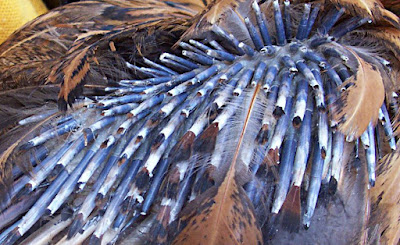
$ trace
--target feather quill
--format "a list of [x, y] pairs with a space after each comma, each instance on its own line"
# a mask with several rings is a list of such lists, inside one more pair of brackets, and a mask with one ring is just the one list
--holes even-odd
[[252, 205], [244, 190], [237, 180], [236, 172], [239, 168], [240, 156], [241, 151], [244, 146], [244, 139], [247, 132], [260, 89], [261, 84], [258, 84], [255, 89], [249, 105], [241, 132], [236, 144], [235, 150], [227, 172], [221, 184], [210, 189], [197, 198], [197, 204], [189, 215], [181, 217], [181, 223], [187, 224], [175, 239], [173, 244], [191, 244], [200, 242], [204, 244], [257, 244], [262, 242], [261, 232], [258, 226]]
[[[107, 56], [116, 50], [108, 45], [113, 38], [117, 39], [120, 46], [122, 37], [126, 35], [125, 44], [135, 49], [133, 56], [139, 54], [146, 55], [147, 50], [142, 47], [147, 37], [152, 37], [155, 29], [162, 31], [183, 31], [191, 23], [191, 19], [207, 5], [207, 1], [179, 1], [175, 2], [151, 0], [147, 1], [138, 1], [134, 0], [126, 1], [115, 0], [101, 1], [95, 0], [90, 1], [73, 3], [59, 8], [28, 23], [23, 31], [16, 32], [12, 37], [0, 46], [0, 85], [1, 89], [15, 88], [45, 82], [62, 83], [59, 98], [59, 105], [63, 110], [67, 110], [67, 104], [72, 104], [77, 96], [82, 94], [82, 86], [87, 80], [98, 72], [109, 77], [115, 77], [115, 73], [121, 79], [126, 72], [123, 62], [114, 62], [111, 67], [121, 72], [112, 71], [108, 66], [106, 70], [101, 68], [110, 64]], [[176, 37], [163, 35], [170, 45], [176, 41]], [[121, 61], [121, 57], [111, 54], [113, 58]], [[97, 83], [104, 79], [97, 79]]]
[[[9, 201], [8, 196], [7, 198], [10, 184], [8, 182], [11, 180], [12, 176], [11, 172], [12, 168], [9, 167], [11, 166], [7, 166], [9, 160], [18, 148], [17, 148], [26, 137], [39, 128], [44, 124], [56, 116], [60, 114], [59, 113], [55, 113], [35, 125], [34, 127], [27, 132], [5, 150], [0, 156], [0, 194], [5, 197], [0, 204], [0, 208], [4, 205], [6, 201]], [[24, 166], [28, 164], [25, 163], [20, 166], [26, 169], [30, 169], [32, 167], [30, 166]]]

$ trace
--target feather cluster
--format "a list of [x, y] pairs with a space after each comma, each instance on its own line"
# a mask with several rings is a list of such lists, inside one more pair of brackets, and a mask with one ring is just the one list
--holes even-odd
[[[398, 161], [395, 138], [390, 117], [396, 105], [394, 76], [385, 57], [352, 39], [356, 33], [367, 33], [382, 42], [393, 42], [397, 34], [371, 33], [378, 30], [373, 22], [388, 24], [397, 31], [398, 18], [377, 1], [333, 1], [329, 4], [268, 1], [260, 4], [255, 1], [218, 1], [212, 4], [180, 1], [154, 1], [157, 13], [139, 1], [122, 2], [109, 0], [99, 5], [96, 0], [87, 2], [101, 11], [91, 17], [95, 24], [85, 33], [77, 32], [62, 60], [54, 61], [48, 80], [61, 84], [58, 102], [61, 109], [66, 111], [68, 103], [73, 107], [65, 113], [54, 110], [24, 118], [16, 128], [5, 133], [6, 138], [22, 130], [18, 139], [7, 145], [0, 158], [2, 166], [1, 189], [6, 194], [1, 200], [2, 220], [0, 224], [0, 240], [2, 244], [54, 242], [59, 244], [88, 242], [92, 244], [124, 243], [144, 241], [156, 244], [244, 244], [285, 243], [287, 232], [297, 232], [296, 243], [327, 242], [314, 240], [333, 230], [348, 230], [340, 239], [347, 243], [366, 239], [365, 230], [382, 229], [379, 224], [389, 228], [384, 238], [388, 241], [398, 240], [398, 205], [387, 206], [400, 196], [385, 194], [386, 188], [396, 193], [392, 187], [398, 177], [394, 166]], [[106, 58], [98, 53], [115, 54], [115, 69], [124, 71], [123, 79], [118, 79], [109, 84], [98, 86], [91, 96], [79, 99], [84, 84], [96, 65], [100, 67]], [[157, 32], [155, 41], [167, 40], [160, 50], [145, 51], [148, 45], [137, 49], [146, 57], [128, 60], [129, 55], [122, 54], [118, 41], [140, 33], [142, 25]], [[347, 199], [346, 208], [354, 208], [359, 217], [355, 216], [349, 226], [342, 225], [343, 217], [331, 218], [320, 203], [329, 202], [339, 205], [335, 198]], [[372, 187], [371, 199], [377, 210], [368, 222], [368, 187]], [[70, 8], [64, 7], [40, 18], [49, 20]], [[12, 163], [22, 159], [28, 160], [27, 170]], [[98, 15], [106, 18], [112, 27], [96, 23]], [[192, 26], [178, 31], [176, 24], [195, 22]], [[207, 6], [204, 12], [191, 20], [202, 4]], [[388, 151], [392, 151], [378, 167], [377, 160]], [[175, 33], [175, 46], [172, 38], [161, 36], [164, 32]], [[9, 52], [16, 53], [15, 47], [4, 50], [3, 56]], [[389, 222], [378, 222], [382, 215], [388, 218]], [[393, 47], [390, 60], [398, 56]], [[137, 15], [149, 10], [148, 18]], [[40, 20], [31, 26], [39, 29]], [[46, 225], [37, 224], [51, 219]], [[321, 216], [326, 223], [320, 226]]]

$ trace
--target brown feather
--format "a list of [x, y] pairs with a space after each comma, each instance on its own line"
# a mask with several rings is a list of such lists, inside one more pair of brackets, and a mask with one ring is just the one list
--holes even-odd
[[[236, 34], [243, 32], [239, 37], [241, 41], [249, 38], [246, 29], [235, 24], [235, 20], [241, 19], [248, 14], [248, 8], [252, 1], [232, 0], [214, 1], [206, 14], [192, 19], [195, 14], [200, 12], [212, 1], [202, 0], [178, 0], [173, 2], [158, 0], [141, 1], [137, 0], [94, 0], [66, 6], [43, 16], [27, 25], [23, 31], [18, 32], [0, 48], [0, 88], [7, 89], [12, 87], [26, 86], [23, 82], [42, 83], [47, 78], [51, 81], [63, 84], [58, 97], [66, 103], [72, 103], [78, 88], [86, 82], [88, 75], [100, 65], [117, 73], [124, 68], [119, 64], [114, 67], [110, 58], [112, 52], [122, 60], [129, 56], [120, 53], [122, 49], [118, 45], [123, 41], [131, 40], [133, 51], [124, 48], [126, 53], [133, 53], [128, 61], [134, 60], [141, 55], [148, 57], [145, 49], [154, 50], [160, 43], [158, 39], [155, 46], [140, 38], [151, 36], [160, 31], [167, 33], [179, 32], [176, 36], [165, 38], [174, 43], [193, 21], [198, 21], [187, 34], [192, 37], [195, 30], [201, 33], [215, 25], [219, 25]], [[185, 212], [178, 225], [183, 227], [173, 243], [230, 244], [252, 244], [263, 243], [251, 202], [244, 191], [238, 174], [240, 167], [238, 157], [251, 112], [251, 105], [232, 161], [219, 182], [188, 205], [185, 211], [191, 208], [191, 212]], [[384, 96], [383, 74], [378, 71], [377, 67], [354, 54], [357, 59], [355, 73], [343, 86], [347, 89], [335, 104], [333, 116], [339, 123], [339, 129], [352, 137], [359, 137], [371, 120], [375, 120]], [[400, 212], [397, 204], [400, 200], [395, 184], [399, 178], [398, 153], [378, 171], [379, 176], [376, 184], [379, 188], [373, 198], [373, 202], [376, 207], [373, 220], [378, 224], [384, 242], [395, 244], [399, 237], [399, 220]], [[392, 26], [399, 27], [398, 17], [383, 8], [379, 0], [332, 0], [335, 4], [345, 7], [350, 14], [370, 17], [380, 24], [389, 22]], [[348, 171], [344, 174], [361, 180], [341, 182], [358, 187], [339, 186], [339, 195], [350, 195], [343, 198], [346, 206], [341, 214], [345, 214], [349, 205], [365, 208], [352, 200], [367, 203], [365, 175]], [[390, 45], [386, 46], [399, 58], [399, 41], [398, 29], [381, 27], [366, 30], [375, 38]], [[300, 217], [300, 190], [297, 188], [290, 191], [287, 199], [282, 208], [295, 211], [295, 218]], [[344, 220], [349, 219], [345, 226], [338, 225], [349, 234], [361, 234], [351, 222], [365, 219], [367, 211], [358, 213], [350, 209], [350, 217], [339, 216]], [[193, 149], [194, 137], [190, 135], [177, 146], [185, 154], [184, 158], [190, 156]], [[12, 170], [8, 166], [1, 166], [0, 186], [9, 185], [7, 177]], [[324, 214], [316, 214], [316, 218], [322, 226], [314, 225], [332, 238], [331, 229], [325, 226]], [[9, 158], [15, 151], [23, 136], [0, 156], [0, 161]], [[218, 125], [211, 125], [202, 136], [213, 136], [213, 146], [219, 132]], [[160, 210], [159, 218], [169, 214], [170, 210]], [[278, 162], [278, 149], [274, 149], [273, 159]], [[257, 88], [253, 98], [254, 103], [259, 88]], [[210, 137], [204, 137], [204, 142], [210, 142]], [[391, 0], [381, 1], [387, 6]], [[334, 207], [342, 207], [336, 201]], [[310, 233], [302, 233], [311, 238]], [[157, 47], [157, 53], [163, 52]], [[290, 235], [291, 243], [294, 236]]]
[[400, 15], [400, 1], [398, 0], [382, 0], [382, 2], [385, 8], [386, 8], [391, 11], [397, 15]]
[[386, 100], [389, 101], [392, 95], [392, 92], [396, 92], [400, 85], [399, 73], [400, 63], [400, 30], [396, 28], [392, 27], [375, 26], [355, 31], [352, 37], [353, 40], [360, 39], [368, 45], [374, 46], [377, 52], [381, 53], [380, 57], [383, 57], [390, 62], [390, 72], [381, 73], [384, 84], [386, 96]]
[[247, 30], [245, 30], [245, 26], [237, 23], [242, 23], [244, 19], [243, 14], [247, 14], [250, 10], [251, 1], [235, 0], [221, 0], [219, 1], [215, 1], [211, 4], [208, 5], [207, 10], [205, 10], [203, 14], [197, 16], [193, 21], [195, 24], [190, 27], [180, 39], [183, 40], [191, 38], [195, 38], [202, 35], [213, 28], [216, 25], [225, 29], [229, 31], [234, 34], [239, 33], [243, 33], [243, 35], [235, 35], [241, 38], [246, 39], [248, 36]]
[[374, 22], [388, 23], [396, 27], [400, 27], [400, 20], [398, 16], [386, 9], [384, 7], [380, 0], [331, 0], [331, 2], [338, 6], [343, 7], [347, 10], [346, 11], [353, 15], [366, 17], [371, 18]]
[[59, 99], [62, 99], [67, 102], [70, 102], [69, 96], [72, 91], [80, 84], [82, 84], [89, 71], [90, 67], [89, 61], [89, 56], [91, 55], [91, 51], [90, 47], [86, 47], [83, 51], [79, 52], [75, 57], [75, 55], [71, 57], [73, 59], [69, 62], [65, 64], [68, 64], [62, 69], [63, 79], [61, 89], [59, 95]]
[[352, 76], [340, 86], [347, 89], [341, 93], [341, 97], [336, 100], [333, 105], [333, 110], [331, 111], [331, 115], [334, 121], [338, 122], [340, 131], [351, 139], [358, 138], [364, 132], [371, 120], [374, 124], [378, 116], [378, 112], [383, 102], [385, 94], [382, 76], [376, 66], [365, 61], [352, 51], [358, 62], [358, 68], [353, 76]]
[[290, 189], [282, 206], [281, 211], [281, 215], [282, 223], [283, 227], [290, 231], [299, 231], [300, 226], [301, 222], [301, 206], [300, 191], [300, 187], [292, 185]]
[[260, 84], [258, 84], [252, 97], [235, 151], [231, 163], [223, 181], [219, 186], [214, 186], [204, 193], [193, 202], [197, 203], [190, 214], [181, 218], [181, 223], [186, 225], [173, 242], [173, 244], [262, 244], [262, 239], [261, 232], [258, 226], [253, 207], [243, 188], [238, 183], [236, 177], [237, 164], [245, 133], [246, 133], [258, 92], [260, 91]]
[[337, 191], [335, 195], [323, 194], [324, 191], [321, 192], [311, 225], [307, 230], [302, 229], [297, 233], [290, 232], [284, 229], [279, 229], [276, 235], [269, 244], [290, 244], [292, 245], [299, 244], [367, 244], [364, 239], [364, 232], [368, 221], [370, 204], [369, 202], [368, 177], [366, 169], [364, 164], [366, 164], [364, 154], [361, 155], [362, 167], [358, 169], [353, 166], [354, 156], [352, 153], [354, 146], [350, 143], [346, 143], [344, 147], [343, 162], [343, 166], [340, 180], [337, 187]]
[[[23, 87], [31, 85], [43, 84], [46, 80], [50, 82], [62, 83], [59, 97], [61, 108], [66, 110], [66, 105], [73, 103], [75, 98], [81, 94], [79, 86], [85, 83], [88, 76], [92, 77], [96, 72], [101, 73], [97, 78], [112, 78], [117, 75], [126, 73], [123, 59], [131, 61], [132, 57], [123, 53], [114, 54], [109, 48], [109, 41], [118, 40], [118, 45], [124, 45], [138, 50], [130, 52], [131, 56], [145, 55], [150, 59], [151, 55], [143, 51], [144, 47], [141, 43], [147, 42], [146, 49], [155, 52], [144, 38], [163, 32], [184, 32], [191, 22], [191, 18], [206, 6], [207, 1], [179, 1], [175, 2], [154, 0], [144, 1], [131, 0], [127, 1], [115, 0], [108, 0], [104, 1], [94, 0], [92, 1], [73, 3], [57, 9], [34, 20], [11, 36], [7, 41], [0, 46], [0, 89], [6, 89]], [[107, 66], [111, 59], [107, 55], [118, 61], [113, 63], [114, 69], [102, 69], [96, 67]], [[161, 38], [170, 40], [166, 43], [173, 44], [177, 38], [173, 35], [169, 36], [164, 34]], [[163, 45], [166, 40], [158, 40], [157, 45]], [[101, 57], [105, 58], [103, 63]], [[98, 81], [103, 79], [92, 79]]]
[[172, 151], [173, 152], [172, 157], [172, 162], [177, 162], [188, 159], [192, 153], [193, 143], [195, 139], [195, 136], [193, 132], [189, 131], [182, 136], [182, 137], [174, 147]]
[[387, 50], [388, 49], [393, 52], [393, 53], [398, 60], [400, 60], [400, 30], [396, 28], [388, 27], [373, 27], [375, 28], [370, 28], [365, 30], [359, 31], [356, 32], [360, 35], [365, 34], [369, 37], [371, 37], [378, 41], [382, 41], [385, 46]]
[[212, 25], [217, 23], [218, 20], [219, 22], [221, 15], [222, 15], [227, 11], [234, 9], [237, 7], [239, 1], [231, 0], [220, 0], [222, 1], [217, 1], [207, 13], [203, 15], [201, 20], [205, 20]]
[[399, 136], [400, 134], [400, 111], [397, 111], [392, 120], [392, 124], [393, 130], [395, 136]]
[[[28, 23], [18, 31], [9, 37], [0, 47], [0, 79], [2, 83], [2, 89], [16, 88], [39, 84], [43, 84], [50, 71], [53, 66], [61, 61], [62, 56], [66, 53], [70, 46], [78, 35], [86, 30], [96, 29], [100, 26], [91, 20], [101, 15], [103, 5], [94, 1], [82, 3], [76, 3], [59, 8], [48, 13]], [[104, 16], [102, 21], [105, 22]]]
[[372, 227], [379, 224], [379, 233], [381, 237], [380, 240], [381, 244], [398, 244], [400, 241], [400, 191], [399, 187], [400, 177], [400, 151], [397, 151], [385, 156], [381, 161], [377, 169], [377, 177], [375, 187], [371, 189], [371, 197], [372, 209], [370, 225]]

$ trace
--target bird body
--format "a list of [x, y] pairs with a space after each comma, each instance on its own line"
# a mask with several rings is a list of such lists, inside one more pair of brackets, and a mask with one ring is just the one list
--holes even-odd
[[[375, 240], [391, 245], [399, 241], [399, 192], [393, 187], [398, 175], [396, 133], [389, 116], [396, 119], [398, 52], [397, 34], [400, 20], [379, 1], [278, 2], [232, 1], [96, 1], [92, 0], [66, 5], [36, 19], [1, 45], [0, 77], [4, 87], [0, 99], [8, 106], [1, 111], [2, 115], [11, 117], [2, 120], [1, 154], [1, 205], [4, 221], [1, 225], [0, 241], [5, 244], [46, 242], [61, 243], [67, 242], [96, 244], [144, 242], [159, 244], [295, 244], [327, 244], [366, 244]], [[30, 92], [35, 105], [26, 104]]]

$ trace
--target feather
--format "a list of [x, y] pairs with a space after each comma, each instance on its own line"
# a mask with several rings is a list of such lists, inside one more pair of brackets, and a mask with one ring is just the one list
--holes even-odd
[[290, 189], [282, 206], [281, 216], [282, 222], [283, 227], [293, 232], [295, 231], [299, 231], [301, 222], [301, 209], [300, 188], [294, 185], [290, 187]]
[[381, 161], [377, 169], [377, 179], [374, 188], [371, 189], [371, 202], [372, 206], [371, 215], [370, 227], [378, 226], [378, 231], [380, 235], [380, 242], [384, 244], [395, 244], [399, 242], [400, 238], [400, 223], [399, 219], [400, 215], [400, 194], [398, 186], [400, 176], [399, 172], [400, 156], [399, 150], [385, 156]]
[[335, 195], [330, 195], [327, 193], [326, 186], [322, 186], [320, 195], [311, 226], [307, 230], [300, 228], [298, 232], [290, 232], [283, 229], [279, 230], [275, 238], [271, 239], [270, 244], [313, 244], [326, 243], [345, 244], [365, 244], [363, 238], [368, 220], [370, 207], [368, 202], [369, 200], [369, 191], [367, 187], [367, 175], [364, 168], [356, 169], [353, 164], [353, 157], [347, 154], [352, 152], [353, 148], [350, 143], [346, 143], [344, 154], [342, 174], [337, 191]]
[[[238, 5], [238, 1], [226, 0], [221, 0], [223, 1], [218, 1], [213, 4], [210, 9], [207, 13], [203, 15], [202, 19], [205, 19], [208, 23], [212, 25], [217, 24], [217, 21], [220, 21], [220, 16], [224, 15], [226, 11], [231, 11], [231, 9], [235, 9]], [[201, 19], [200, 22], [202, 21]]]
[[[126, 44], [137, 48], [137, 53], [147, 54], [142, 46], [145, 37], [151, 37], [153, 28], [169, 31], [173, 30], [184, 29], [189, 20], [205, 6], [206, 2], [190, 2], [186, 3], [180, 2], [166, 4], [162, 1], [120, 1], [116, 0], [103, 1], [80, 2], [66, 5], [40, 17], [28, 24], [24, 31], [17, 32], [7, 41], [1, 45], [0, 64], [0, 75], [3, 89], [32, 85], [32, 80], [43, 84], [44, 80], [55, 83], [61, 83], [61, 90], [59, 96], [60, 109], [66, 110], [82, 92], [81, 86], [87, 82], [88, 78], [99, 77], [98, 73], [105, 73], [112, 78], [116, 73], [120, 77], [127, 75], [120, 57], [106, 53], [116, 51], [108, 45], [113, 38], [120, 40], [125, 35], [132, 37], [134, 32], [141, 33], [135, 36], [137, 40], [135, 45], [129, 39], [125, 39]], [[112, 66], [121, 72], [109, 72], [113, 69], [100, 69], [104, 66], [109, 55], [120, 61]], [[104, 79], [96, 79], [98, 83]], [[165, 23], [172, 21], [170, 26]], [[169, 39], [164, 34], [163, 38]], [[16, 79], [19, 84], [14, 84]], [[159, 24], [161, 20], [166, 22]], [[177, 18], [173, 18], [175, 14]]]
[[374, 45], [379, 42], [381, 45], [377, 47], [375, 52], [379, 52], [383, 54], [384, 60], [380, 60], [377, 65], [384, 68], [386, 71], [391, 70], [390, 72], [381, 73], [384, 83], [386, 95], [386, 101], [391, 101], [392, 93], [397, 91], [399, 86], [398, 71], [398, 63], [400, 59], [399, 46], [400, 48], [400, 34], [399, 29], [391, 27], [375, 27], [371, 28], [365, 29], [355, 31], [355, 33], [367, 43], [370, 45]]
[[400, 53], [399, 49], [400, 45], [400, 31], [398, 28], [386, 27], [376, 27], [369, 29], [356, 31], [360, 35], [366, 34], [368, 38], [369, 37], [373, 38], [380, 41], [384, 43], [386, 48], [390, 49], [398, 60], [400, 60]]
[[47, 244], [61, 231], [66, 228], [70, 224], [72, 219], [70, 217], [66, 219], [62, 219], [61, 215], [58, 215], [58, 216], [44, 226], [40, 229], [36, 231], [36, 234], [32, 235], [30, 239], [25, 240], [23, 244], [25, 245], [42, 244]]
[[400, 2], [397, 0], [383, 0], [381, 1], [385, 8], [386, 8], [394, 13], [399, 16], [400, 12]]
[[384, 7], [380, 0], [332, 0], [332, 3], [345, 8], [349, 12], [356, 16], [357, 15], [370, 18], [377, 22], [387, 22], [395, 27], [400, 28], [400, 20], [398, 16], [386, 9]]
[[[329, 243], [329, 238], [344, 244], [362, 241], [365, 236], [368, 208], [367, 175], [372, 183], [375, 178], [375, 139], [390, 131], [391, 124], [373, 124], [386, 95], [391, 94], [396, 86], [388, 87], [384, 76], [395, 77], [399, 61], [380, 43], [369, 45], [379, 37], [359, 40], [358, 35], [364, 31], [387, 26], [377, 15], [380, 10], [355, 1], [337, 8], [330, 3], [309, 3], [272, 1], [234, 0], [207, 1], [121, 0], [93, 0], [65, 6], [34, 21], [26, 29], [30, 34], [19, 32], [0, 51], [0, 71], [7, 71], [6, 84], [13, 71], [20, 81], [27, 63], [52, 64], [46, 68], [44, 77], [58, 84], [46, 84], [45, 87], [62, 87], [50, 97], [48, 108], [41, 99], [37, 104], [39, 110], [25, 110], [32, 99], [22, 95], [21, 102], [9, 100], [0, 93], [0, 101], [5, 102], [0, 111], [13, 118], [0, 121], [3, 126], [0, 146], [8, 155], [4, 159], [0, 178], [4, 192], [1, 209], [6, 216], [0, 235], [0, 243], [12, 244], [43, 237], [46, 242], [64, 244], [86, 240], [89, 244], [147, 242], [155, 243], [262, 244], [302, 243], [307, 244]], [[30, 58], [25, 50], [43, 44], [42, 40], [55, 40], [57, 55], [46, 48], [35, 50]], [[58, 228], [44, 226], [42, 222], [57, 221], [59, 213], [64, 221]], [[29, 94], [34, 88], [11, 91], [6, 94]], [[356, 6], [363, 17], [352, 16], [349, 6]], [[387, 139], [378, 141], [378, 153], [383, 153]], [[58, 91], [62, 112], [58, 113], [55, 107]], [[29, 163], [30, 168], [10, 168], [19, 163]], [[78, 102], [69, 110], [65, 110], [76, 98]], [[360, 134], [366, 154], [358, 144]], [[388, 96], [387, 100], [396, 107], [396, 100]], [[32, 156], [38, 158], [32, 164], [26, 160]], [[11, 70], [17, 64], [23, 70]], [[356, 142], [345, 143], [345, 137]], [[369, 132], [362, 134], [364, 125]]]
[[[93, 50], [87, 47], [76, 55], [72, 55], [72, 60], [66, 59], [65, 61], [67, 65], [62, 69], [62, 73], [57, 75], [63, 77], [63, 78], [59, 95], [59, 100], [67, 103], [71, 106], [74, 101], [72, 97], [77, 96], [72, 92], [81, 84], [88, 74], [90, 67], [89, 60], [89, 56], [93, 55]], [[66, 110], [67, 104], [61, 104], [59, 109]], [[50, 73], [50, 80], [52, 76]]]
[[[1, 205], [3, 209], [4, 201], [8, 200], [7, 189], [9, 189], [9, 182], [12, 176], [11, 173], [12, 168], [8, 165], [8, 162], [10, 158], [12, 158], [14, 152], [24, 139], [28, 136], [35, 130], [39, 128], [48, 121], [52, 119], [54, 117], [59, 113], [55, 113], [49, 117], [36, 124], [36, 125], [23, 135], [16, 141], [14, 143], [4, 150], [0, 156], [0, 193], [5, 197], [0, 203], [0, 207]], [[25, 166], [22, 164], [19, 165], [21, 166], [23, 170], [24, 168], [30, 170], [31, 166]]]
[[362, 133], [367, 129], [368, 125], [371, 121], [375, 123], [378, 117], [379, 108], [381, 107], [385, 95], [382, 77], [377, 67], [376, 66], [365, 61], [356, 54], [352, 52], [357, 59], [358, 65], [356, 73], [341, 85], [344, 90], [339, 98], [334, 102], [331, 114], [333, 120], [339, 123], [338, 127], [341, 132], [347, 136], [350, 141], [361, 136]]
[[260, 88], [260, 84], [258, 84], [255, 89], [248, 108], [241, 132], [236, 144], [232, 159], [225, 177], [220, 185], [212, 188], [197, 198], [199, 203], [194, 207], [194, 213], [181, 217], [181, 223], [187, 224], [175, 239], [172, 244], [189, 244], [200, 241], [203, 243], [212, 244], [257, 244], [262, 241], [260, 229], [258, 227], [255, 215], [250, 201], [242, 188], [237, 182], [236, 174], [240, 160], [240, 155], [244, 146], [244, 139], [247, 132], [250, 121]]
[[[243, 22], [244, 18], [241, 13], [250, 7], [249, 4], [250, 1], [236, 0], [221, 0], [219, 1], [213, 1], [207, 8], [203, 14], [198, 16], [194, 19], [196, 24], [191, 26], [183, 35], [180, 40], [182, 41], [188, 37], [195, 38], [200, 35], [203, 35], [205, 31], [210, 30], [216, 26], [226, 27], [230, 29], [231, 27], [228, 23], [234, 23], [232, 19], [236, 19]], [[238, 32], [243, 31], [248, 32], [242, 29], [232, 29], [232, 31]], [[237, 25], [236, 28], [245, 28], [241, 25]], [[248, 33], [244, 34], [248, 36]]]

